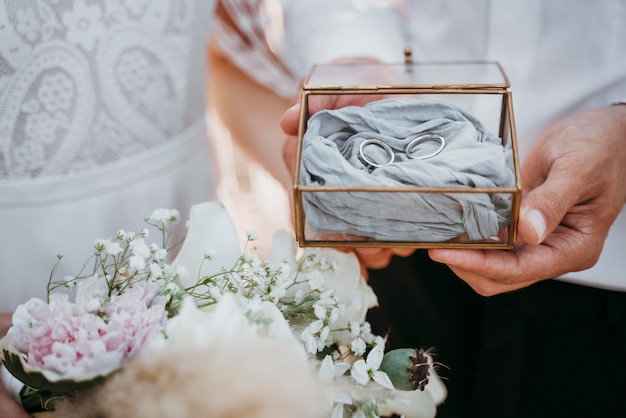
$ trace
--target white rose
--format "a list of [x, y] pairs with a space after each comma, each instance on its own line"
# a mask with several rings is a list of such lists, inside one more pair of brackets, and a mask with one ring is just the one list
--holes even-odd
[[[232, 267], [241, 254], [241, 249], [236, 228], [226, 209], [221, 203], [213, 201], [191, 206], [187, 235], [180, 251], [172, 265], [176, 266], [183, 265], [188, 269], [189, 275], [182, 280], [182, 287], [186, 288], [196, 284], [199, 277], [207, 276]], [[218, 249], [211, 259], [205, 259], [206, 250], [212, 248]]]

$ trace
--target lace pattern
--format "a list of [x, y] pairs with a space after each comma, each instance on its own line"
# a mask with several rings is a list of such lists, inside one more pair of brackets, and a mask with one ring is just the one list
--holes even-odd
[[0, 181], [28, 180], [89, 170], [141, 152], [176, 137], [204, 114], [205, 48], [214, 2], [205, 0], [129, 0], [42, 0], [36, 1], [0, 0]]

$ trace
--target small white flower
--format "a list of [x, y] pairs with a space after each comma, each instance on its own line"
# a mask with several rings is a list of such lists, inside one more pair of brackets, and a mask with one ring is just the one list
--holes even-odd
[[150, 273], [151, 277], [156, 278], [161, 278], [163, 274], [163, 271], [161, 267], [156, 263], [151, 263], [150, 266]]
[[150, 248], [146, 245], [144, 240], [140, 238], [133, 240], [129, 245], [129, 247], [134, 255], [147, 259], [151, 254]]
[[357, 310], [360, 310], [363, 306], [362, 299], [356, 296], [355, 296], [351, 299], [350, 304], [350, 305], [353, 309]]
[[139, 271], [144, 269], [145, 267], [145, 260], [141, 256], [133, 255], [129, 258], [128, 263], [130, 268], [135, 271]]
[[277, 280], [281, 281], [285, 281], [289, 280], [290, 272], [290, 267], [287, 262], [275, 263], [266, 263], [266, 267], [270, 272], [274, 276], [275, 276]]
[[353, 353], [358, 356], [362, 356], [365, 352], [366, 348], [366, 344], [364, 340], [360, 338], [356, 338], [350, 343], [350, 348]]
[[96, 239], [94, 242], [94, 247], [96, 251], [96, 253], [100, 253], [100, 252], [104, 251], [104, 250], [106, 246], [106, 241], [108, 240], [100, 239]]
[[356, 337], [360, 334], [361, 328], [360, 324], [356, 321], [352, 319], [349, 322], [349, 326], [350, 334], [352, 337]]
[[301, 304], [305, 296], [303, 291], [301, 290], [303, 289], [298, 289], [295, 294], [294, 296], [294, 300], [297, 305]]
[[319, 304], [314, 304], [314, 312], [317, 318], [322, 319], [326, 318], [327, 311], [325, 307]]
[[165, 288], [166, 291], [170, 291], [174, 293], [177, 293], [181, 291], [181, 290], [176, 284], [172, 282], [168, 282]]
[[253, 270], [261, 270], [264, 272], [263, 266], [263, 262], [260, 257], [256, 254], [248, 254], [245, 259], [245, 262], [250, 265], [250, 269]]
[[212, 248], [206, 248], [204, 252], [204, 258], [209, 260], [213, 258], [216, 254], [216, 250]]
[[376, 345], [369, 353], [366, 360], [357, 360], [352, 366], [351, 371], [351, 375], [360, 385], [367, 385], [370, 379], [384, 387], [390, 389], [394, 389], [393, 385], [387, 374], [379, 370], [384, 354], [384, 346], [380, 345]]
[[320, 320], [316, 320], [309, 324], [301, 333], [300, 337], [304, 343], [307, 353], [312, 354], [316, 354], [318, 350], [318, 346], [316, 336], [319, 333], [323, 326], [323, 322]]
[[211, 297], [217, 301], [219, 301], [222, 297], [223, 296], [222, 291], [221, 289], [215, 286], [210, 286], [208, 289], [208, 293]]
[[331, 309], [329, 317], [329, 321], [333, 322], [333, 323], [337, 321], [342, 315], [343, 313], [343, 309], [340, 307], [336, 306]]
[[102, 307], [102, 305], [100, 299], [95, 298], [90, 300], [84, 305], [84, 307], [86, 312], [95, 312], [99, 311]]
[[258, 236], [257, 232], [253, 230], [249, 230], [246, 234], [247, 234], [247, 240], [250, 241], [254, 241], [258, 240]]
[[106, 245], [105, 246], [105, 250], [107, 254], [112, 256], [116, 256], [122, 252], [122, 248], [119, 243], [115, 242], [107, 241]]
[[335, 306], [337, 303], [334, 292], [333, 290], [327, 290], [320, 294], [318, 303], [323, 305], [326, 306]]
[[325, 326], [320, 330], [319, 334], [318, 341], [319, 348], [320, 350], [324, 348], [326, 344], [326, 339], [327, 341], [329, 334], [330, 336], [330, 327], [326, 326]]
[[308, 273], [307, 276], [308, 283], [311, 290], [320, 290], [324, 284], [324, 280], [323, 276], [320, 271], [316, 270], [315, 271]]
[[350, 368], [350, 364], [343, 362], [333, 362], [331, 355], [326, 355], [322, 361], [319, 370], [318, 374], [320, 381], [326, 384], [330, 384], [334, 381], [337, 376], [341, 376]]
[[76, 281], [74, 276], [65, 276], [63, 280], [64, 282], [65, 287], [71, 289], [75, 287], [76, 287]]
[[273, 289], [272, 289], [269, 294], [270, 299], [273, 301], [277, 302], [282, 298], [284, 297], [286, 293], [286, 289], [283, 287], [278, 287]]
[[189, 271], [186, 266], [182, 265], [178, 265], [176, 268], [176, 275], [179, 276], [182, 281], [189, 277]]
[[154, 254], [154, 259], [158, 261], [162, 261], [166, 258], [167, 254], [167, 250], [163, 249], [158, 249]]
[[164, 222], [168, 221], [173, 222], [177, 221], [181, 217], [178, 211], [174, 209], [168, 209], [158, 208], [160, 209], [155, 209], [149, 217], [149, 220], [155, 223]]

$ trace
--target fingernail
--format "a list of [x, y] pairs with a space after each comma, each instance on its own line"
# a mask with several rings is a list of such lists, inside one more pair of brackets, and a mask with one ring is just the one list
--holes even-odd
[[531, 224], [540, 242], [542, 242], [544, 238], [546, 231], [546, 222], [545, 217], [541, 211], [537, 209], [532, 209], [527, 212], [526, 216], [528, 220]]

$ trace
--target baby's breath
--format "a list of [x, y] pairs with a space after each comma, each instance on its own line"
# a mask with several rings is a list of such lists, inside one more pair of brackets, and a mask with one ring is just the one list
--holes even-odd
[[[62, 257], [58, 255], [58, 261], [51, 273], [47, 289], [49, 302], [51, 293], [55, 290], [62, 287], [70, 289], [74, 288], [80, 281], [97, 277], [103, 278], [108, 286], [108, 297], [121, 294], [138, 282], [158, 279], [163, 281], [163, 294], [169, 302], [170, 307], [169, 314], [173, 315], [178, 304], [178, 300], [183, 296], [177, 294], [184, 292], [173, 282], [181, 275], [180, 271], [174, 270], [166, 263], [167, 257], [166, 246], [170, 236], [172, 223], [178, 219], [177, 211], [165, 210], [156, 210], [152, 216], [144, 219], [149, 225], [159, 230], [162, 234], [162, 241], [160, 245], [156, 243], [148, 243], [144, 240], [150, 236], [149, 230], [145, 228], [136, 233], [132, 231], [120, 230], [112, 238], [95, 240], [93, 246], [93, 253], [76, 276], [66, 276], [61, 280], [54, 280], [54, 273]], [[96, 302], [90, 308], [97, 309]], [[179, 290], [173, 292], [174, 287]]]
[[[322, 252], [311, 251], [296, 260], [264, 260], [256, 254], [256, 248], [250, 244], [258, 239], [256, 232], [248, 231], [244, 249], [231, 266], [224, 266], [218, 271], [202, 275], [203, 267], [218, 259], [220, 248], [207, 248], [200, 256], [202, 260], [199, 270], [191, 272], [182, 264], [168, 264], [168, 246], [172, 224], [180, 219], [176, 210], [156, 209], [144, 222], [161, 233], [161, 244], [146, 242], [151, 233], [146, 227], [138, 232], [119, 230], [113, 238], [95, 240], [92, 255], [77, 276], [68, 276], [59, 281], [53, 280], [54, 272], [63, 257], [59, 255], [48, 284], [48, 299], [54, 290], [61, 287], [72, 288], [82, 280], [98, 278], [106, 282], [109, 294], [103, 299], [93, 299], [85, 308], [96, 313], [114, 296], [120, 295], [141, 281], [155, 282], [160, 290], [159, 297], [165, 298], [168, 317], [177, 315], [186, 297], [191, 296], [198, 307], [205, 308], [217, 304], [229, 293], [234, 293], [248, 300], [253, 308], [245, 312], [246, 317], [262, 334], [271, 330], [272, 320], [256, 307], [266, 302], [274, 304], [287, 322], [291, 330], [297, 337], [312, 362], [325, 365], [324, 383], [337, 385], [338, 391], [333, 408], [333, 416], [378, 417], [382, 407], [390, 397], [390, 390], [377, 382], [381, 373], [371, 353], [384, 348], [385, 339], [372, 333], [370, 324], [361, 317], [358, 321], [350, 316], [352, 311], [364, 311], [365, 298], [357, 292], [352, 299], [341, 298], [328, 281], [329, 276], [341, 273], [336, 262], [326, 258]], [[181, 283], [194, 283], [183, 289]], [[358, 363], [361, 373], [353, 367]], [[195, 282], [187, 280], [198, 276]]]

